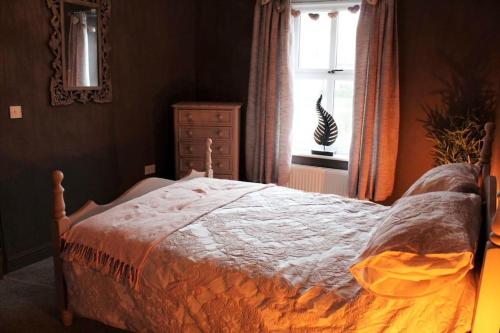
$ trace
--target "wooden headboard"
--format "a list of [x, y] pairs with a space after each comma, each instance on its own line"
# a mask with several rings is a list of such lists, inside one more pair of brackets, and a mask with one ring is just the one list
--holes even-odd
[[477, 290], [476, 304], [472, 332], [475, 333], [498, 333], [500, 328], [500, 316], [498, 312], [500, 308], [500, 213], [496, 214], [497, 204], [497, 183], [496, 178], [490, 174], [491, 168], [492, 147], [493, 145], [495, 125], [492, 123], [487, 123], [485, 127], [486, 134], [483, 140], [483, 144], [479, 164], [481, 167], [481, 173], [480, 182], [482, 194], [484, 201], [484, 209], [483, 211], [485, 224], [484, 229], [486, 234], [479, 246], [479, 252], [483, 254], [480, 273]]

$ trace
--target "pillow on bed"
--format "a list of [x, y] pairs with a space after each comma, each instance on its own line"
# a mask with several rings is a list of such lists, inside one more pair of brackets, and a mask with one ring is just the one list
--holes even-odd
[[473, 267], [473, 260], [481, 222], [481, 199], [479, 195], [453, 192], [431, 192], [401, 199], [392, 206], [383, 222], [377, 226], [365, 248], [350, 269], [354, 277], [363, 288], [381, 296], [398, 297], [416, 297], [430, 294], [449, 284], [459, 280]]
[[465, 163], [455, 163], [438, 166], [428, 171], [415, 182], [406, 192], [403, 197], [430, 192], [445, 191], [469, 193], [479, 193], [478, 180], [480, 171], [480, 167], [476, 165]]

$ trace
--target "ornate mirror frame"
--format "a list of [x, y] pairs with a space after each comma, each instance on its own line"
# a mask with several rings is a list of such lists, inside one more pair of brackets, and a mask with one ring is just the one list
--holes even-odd
[[73, 3], [77, 3], [83, 5], [97, 6], [99, 8], [98, 27], [99, 35], [98, 50], [99, 64], [98, 73], [99, 87], [80, 88], [75, 90], [69, 90], [65, 88], [64, 81], [63, 48], [64, 50], [63, 21], [62, 14], [64, 0], [47, 0], [48, 8], [51, 10], [52, 16], [50, 23], [53, 29], [49, 42], [49, 46], [55, 59], [52, 61], [53, 75], [50, 80], [50, 88], [51, 102], [52, 106], [70, 105], [76, 101], [83, 103], [92, 101], [98, 103], [106, 103], [112, 101], [112, 94], [111, 73], [109, 63], [109, 58], [111, 49], [108, 36], [110, 27], [111, 4], [111, 0], [69, 0]]

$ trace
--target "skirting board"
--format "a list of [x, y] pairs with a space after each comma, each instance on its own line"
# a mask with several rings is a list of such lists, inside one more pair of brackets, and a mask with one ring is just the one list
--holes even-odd
[[12, 255], [7, 258], [7, 272], [11, 272], [34, 263], [44, 259], [48, 257], [52, 256], [52, 243], [46, 243], [42, 245], [31, 249], [29, 249]]

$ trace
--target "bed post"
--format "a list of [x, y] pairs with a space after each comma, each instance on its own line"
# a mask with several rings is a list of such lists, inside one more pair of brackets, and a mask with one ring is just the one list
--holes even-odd
[[500, 318], [498, 315], [498, 310], [500, 306], [500, 213], [496, 212], [497, 208], [497, 197], [496, 199], [497, 186], [496, 177], [490, 175], [490, 166], [495, 125], [492, 123], [487, 123], [485, 127], [486, 135], [483, 140], [483, 147], [481, 153], [479, 165], [481, 166], [481, 185], [483, 198], [485, 199], [485, 212], [486, 226], [488, 234], [488, 239], [486, 243], [481, 271], [478, 285], [475, 311], [472, 332], [477, 333], [498, 333], [500, 328]]
[[64, 326], [71, 326], [73, 318], [73, 314], [68, 307], [68, 303], [66, 285], [62, 268], [62, 260], [60, 256], [61, 252], [61, 235], [69, 229], [69, 219], [66, 215], [64, 197], [64, 188], [62, 187], [62, 183], [64, 176], [62, 172], [58, 170], [53, 172], [54, 192], [54, 213], [53, 250], [54, 268], [56, 288], [57, 306], [59, 313], [60, 311], [61, 320]]
[[482, 148], [480, 154], [479, 164], [481, 167], [481, 176], [482, 182], [488, 176], [490, 176], [490, 172], [491, 168], [490, 164], [491, 162], [492, 150], [494, 138], [495, 124], [491, 122], [487, 122], [484, 127], [485, 131], [485, 135], [483, 139], [483, 143]]
[[211, 138], [207, 138], [206, 143], [206, 150], [205, 163], [205, 167], [206, 177], [211, 178], [213, 178], [212, 159], [212, 151], [211, 147], [212, 143], [212, 139]]
[[[496, 178], [495, 176], [494, 182], [489, 184], [490, 186], [489, 191], [491, 200], [487, 203], [491, 206], [488, 209], [488, 213], [491, 218], [490, 224], [491, 230], [489, 237], [490, 241], [497, 246], [500, 246], [500, 213], [496, 213], [498, 206], [496, 197], [497, 193]], [[495, 124], [493, 123], [487, 123], [485, 127], [486, 133], [484, 140], [484, 146], [490, 151], [485, 153], [485, 155], [489, 155], [489, 160], [487, 164], [487, 175], [490, 176], [490, 163], [491, 159], [493, 142], [494, 138]]]

